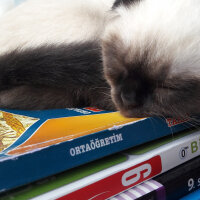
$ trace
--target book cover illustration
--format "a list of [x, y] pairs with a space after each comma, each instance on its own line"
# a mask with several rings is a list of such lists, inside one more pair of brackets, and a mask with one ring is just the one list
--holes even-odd
[[[93, 133], [105, 130], [114, 126], [119, 125], [123, 126], [125, 124], [136, 121], [140, 121], [140, 119], [136, 119], [132, 118], [130, 119], [122, 117], [119, 113], [115, 112], [110, 112], [104, 111], [97, 109], [88, 108], [90, 111], [83, 110], [81, 114], [81, 109], [72, 109], [45, 111], [25, 111], [21, 113], [14, 114], [13, 112], [8, 112], [0, 110], [0, 156], [4, 154], [7, 155], [18, 155], [33, 151], [33, 150], [46, 147], [83, 136]], [[77, 111], [76, 116], [72, 111]], [[33, 124], [37, 125], [29, 129]], [[23, 138], [21, 136], [24, 134]], [[34, 123], [39, 122], [36, 124]]]
[[36, 122], [40, 119], [21, 115], [16, 115], [11, 113], [0, 111], [0, 153], [5, 150], [13, 144], [26, 130]]

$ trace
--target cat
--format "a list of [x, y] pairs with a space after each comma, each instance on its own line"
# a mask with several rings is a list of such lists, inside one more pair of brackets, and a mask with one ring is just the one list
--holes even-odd
[[107, 80], [111, 87], [111, 94], [116, 107], [124, 115], [128, 117], [162, 116], [167, 117], [183, 117], [196, 115], [200, 114], [200, 17], [200, 0], [195, 0], [191, 1], [185, 0], [118, 0], [114, 3], [112, 14], [105, 28], [102, 38], [102, 48], [104, 72]]
[[105, 26], [107, 13], [112, 7], [114, 0], [57, 0], [30, 0], [13, 9], [0, 19], [0, 107], [14, 109], [44, 109], [57, 108], [76, 107], [93, 106], [104, 109], [114, 110], [115, 108], [110, 95], [110, 87], [104, 78], [101, 54], [100, 38]]
[[117, 109], [126, 117], [166, 116], [181, 117], [187, 115], [199, 114], [200, 96], [200, 26], [199, 22], [200, 12], [200, 3], [196, 0], [191, 1], [183, 0], [95, 0], [77, 0], [73, 1], [67, 0], [29, 0], [0, 19], [0, 107], [20, 109], [40, 109], [73, 107], [92, 106], [112, 110]]

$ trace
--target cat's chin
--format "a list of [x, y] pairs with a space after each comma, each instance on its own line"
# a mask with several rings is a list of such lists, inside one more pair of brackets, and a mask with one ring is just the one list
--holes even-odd
[[143, 111], [142, 109], [134, 108], [130, 109], [118, 108], [118, 109], [120, 112], [120, 114], [127, 118], [139, 118], [154, 117], [159, 117], [170, 118], [168, 117], [173, 118], [180, 118], [180, 116], [175, 116], [168, 114], [164, 115], [160, 113], [150, 112], [151, 111], [147, 112]]
[[127, 118], [138, 118], [151, 117], [146, 114], [138, 113], [131, 110], [132, 111], [126, 110], [127, 111], [123, 110], [120, 110], [120, 114]]
[[115, 104], [121, 115], [128, 118], [138, 118], [155, 117], [170, 118], [174, 118], [178, 119], [181, 118], [185, 118], [189, 116], [182, 113], [176, 114], [178, 113], [173, 113], [168, 110], [164, 108], [158, 108], [154, 105], [155, 106], [153, 110], [148, 109], [145, 105], [137, 106], [132, 106], [130, 105], [128, 106], [118, 103], [115, 102]]
[[119, 109], [120, 114], [124, 116], [124, 117], [131, 118], [139, 118], [152, 117], [153, 115], [149, 113], [149, 114], [145, 112], [144, 113], [140, 107], [140, 109], [136, 108], [132, 107], [134, 108], [129, 108], [131, 107], [127, 108], [122, 106], [116, 106], [117, 108], [118, 111]]
[[[142, 118], [153, 117], [166, 118], [164, 119], [170, 118], [179, 119], [192, 118], [188, 116], [197, 116], [199, 116], [194, 114], [192, 115], [188, 115], [182, 114], [178, 115], [174, 113], [170, 113], [166, 111], [161, 113], [162, 112], [150, 111], [144, 111], [146, 110], [141, 107], [139, 108], [129, 108], [121, 107], [117, 106], [117, 107], [120, 112], [120, 114], [127, 118]], [[194, 118], [196, 117], [192, 117]]]

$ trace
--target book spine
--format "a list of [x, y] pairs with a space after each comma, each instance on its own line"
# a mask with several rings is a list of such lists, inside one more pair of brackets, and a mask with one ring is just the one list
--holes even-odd
[[167, 200], [175, 200], [180, 198], [194, 191], [195, 190], [200, 188], [200, 157], [198, 157], [188, 162], [167, 172], [162, 175], [159, 176], [154, 179], [160, 183], [165, 186]]
[[180, 199], [181, 200], [199, 200], [200, 194], [200, 189], [197, 190], [190, 194]]
[[149, 180], [122, 193], [117, 195], [109, 200], [165, 200], [174, 200], [179, 199], [185, 195], [186, 195], [200, 188], [200, 157], [198, 157], [181, 165], [153, 179]]
[[[200, 155], [199, 145], [200, 137], [199, 131], [193, 134], [180, 139], [173, 142], [164, 146], [154, 150], [145, 156], [141, 155], [139, 159], [137, 165], [134, 157], [132, 160], [134, 164], [130, 167], [124, 168], [125, 165], [130, 166], [130, 159], [121, 164], [119, 164], [118, 167], [121, 165], [123, 170], [113, 173], [105, 178], [98, 177], [98, 179], [93, 181], [93, 183], [89, 185], [85, 185], [84, 180], [77, 182], [62, 187], [49, 193], [52, 198], [52, 194], [55, 199], [64, 200], [70, 200], [77, 199], [81, 200], [90, 199], [100, 200], [109, 198], [115, 195], [154, 177], [167, 171], [199, 155]], [[81, 189], [75, 189], [77, 184], [82, 185]], [[145, 157], [141, 162], [141, 156]], [[42, 195], [38, 199], [42, 200]], [[90, 178], [92, 181], [92, 176]], [[131, 158], [131, 154], [129, 157]], [[46, 197], [43, 199], [47, 199]]]

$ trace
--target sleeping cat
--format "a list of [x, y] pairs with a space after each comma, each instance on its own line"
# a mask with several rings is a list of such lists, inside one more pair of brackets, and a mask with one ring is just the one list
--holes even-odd
[[155, 116], [176, 116], [192, 115], [200, 113], [200, 25], [199, 21], [200, 13], [200, 4], [198, 0], [189, 1], [185, 0], [115, 0], [73, 0], [29, 0], [0, 19], [0, 107], [22, 109], [38, 109], [71, 107], [94, 106], [106, 109], [119, 109], [123, 115], [130, 117]]

